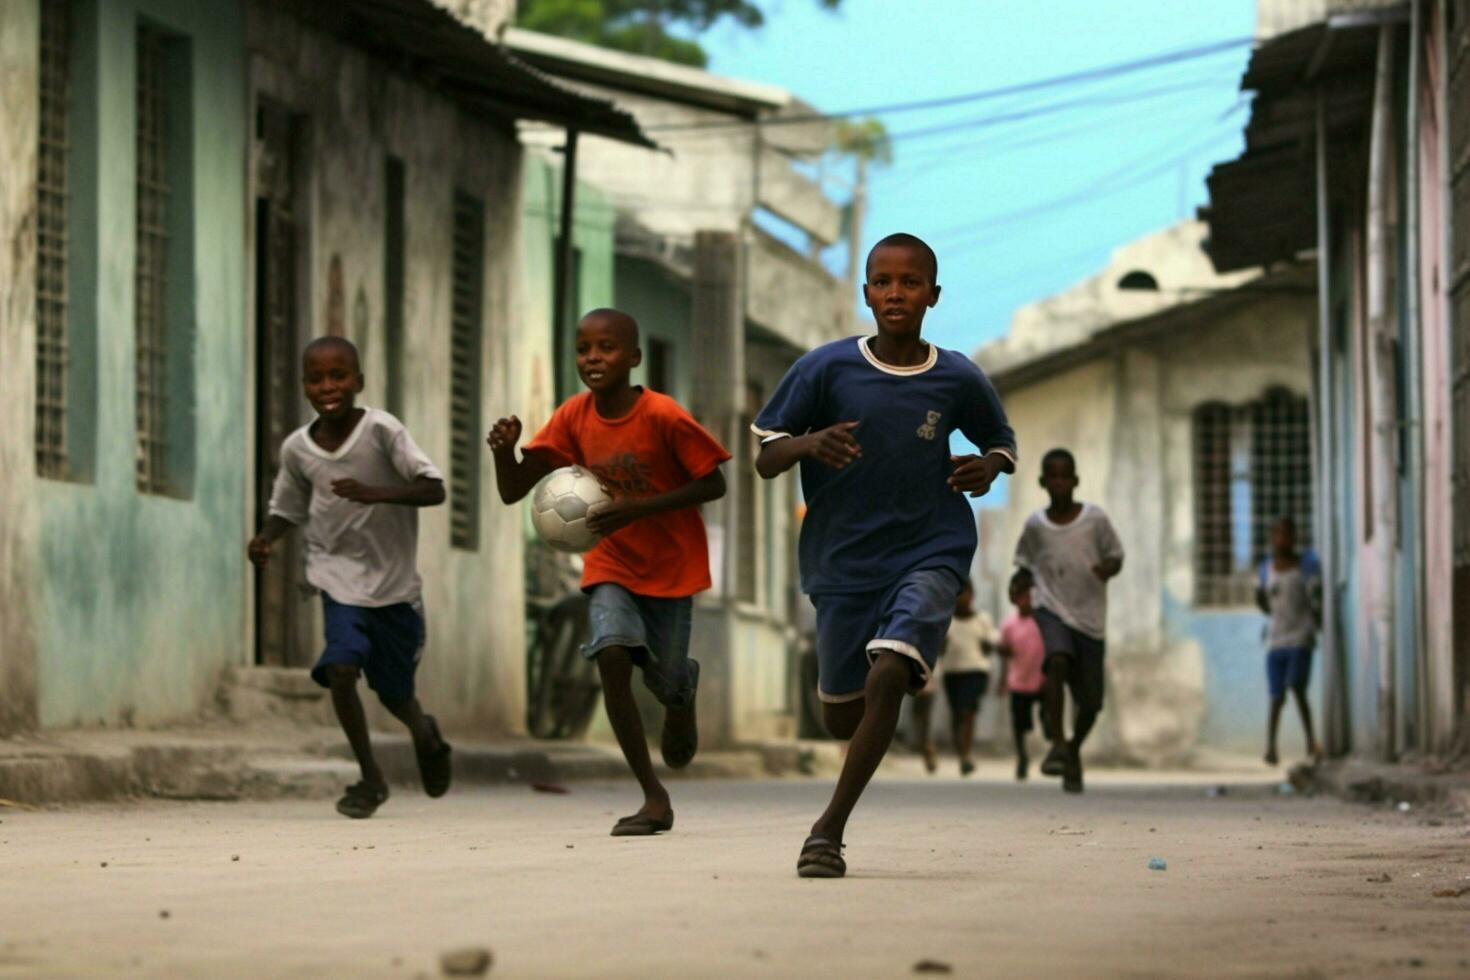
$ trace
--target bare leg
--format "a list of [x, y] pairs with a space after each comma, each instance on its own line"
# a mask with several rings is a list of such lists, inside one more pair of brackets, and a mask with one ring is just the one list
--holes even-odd
[[1070, 662], [1067, 656], [1055, 656], [1048, 659], [1044, 681], [1042, 703], [1042, 718], [1044, 731], [1048, 740], [1054, 744], [1065, 746], [1066, 740], [1064, 721], [1065, 713], [1065, 694], [1068, 686]]
[[1280, 717], [1284, 703], [1284, 698], [1271, 698], [1270, 703], [1268, 725], [1267, 747], [1264, 761], [1269, 765], [1276, 765], [1279, 761], [1279, 755], [1277, 749], [1277, 735]]
[[855, 730], [831, 802], [812, 827], [811, 833], [840, 843], [852, 811], [890, 745], [897, 727], [902, 701], [912, 675], [908, 659], [891, 651], [884, 651], [870, 669], [865, 686], [862, 717]]
[[969, 769], [974, 765], [972, 760], [974, 731], [977, 716], [977, 712], [965, 712], [955, 719], [952, 728], [952, 736], [956, 753], [959, 759], [962, 769]]
[[632, 676], [634, 668], [630, 651], [621, 647], [610, 647], [601, 651], [596, 658], [602, 681], [606, 711], [621, 749], [645, 796], [645, 802], [638, 812], [658, 820], [668, 817], [671, 811], [669, 794], [655, 775], [641, 718], [632, 691]]
[[384, 705], [387, 709], [408, 728], [417, 750], [428, 750], [437, 747], [438, 741], [417, 699], [413, 698], [400, 705]]
[[912, 715], [914, 728], [913, 737], [914, 748], [921, 753], [927, 771], [933, 773], [937, 767], [937, 754], [932, 735], [932, 713], [934, 694], [915, 695]]
[[1299, 686], [1292, 689], [1295, 700], [1300, 713], [1306, 737], [1309, 754], [1314, 758], [1321, 757], [1322, 749], [1315, 739], [1312, 716], [1305, 686]]
[[357, 667], [342, 664], [334, 664], [327, 667], [332, 701], [335, 712], [361, 770], [363, 782], [375, 787], [384, 787], [386, 782], [373, 754], [364, 709], [357, 690], [359, 671]]

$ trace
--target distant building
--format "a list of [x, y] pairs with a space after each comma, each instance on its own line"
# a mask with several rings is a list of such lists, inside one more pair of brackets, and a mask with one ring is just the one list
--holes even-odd
[[1137, 761], [1163, 763], [1185, 760], [1197, 749], [1257, 750], [1264, 740], [1265, 690], [1262, 618], [1254, 604], [1254, 568], [1267, 549], [1269, 528], [1278, 516], [1290, 515], [1309, 528], [1312, 514], [1309, 341], [1315, 318], [1311, 264], [1266, 275], [1217, 275], [1201, 247], [1205, 226], [1190, 221], [1121, 247], [1104, 271], [1061, 293], [1017, 311], [1009, 335], [982, 348], [975, 357], [997, 386], [1019, 439], [1022, 463], [1001, 509], [980, 511], [982, 539], [977, 576], [995, 612], [1004, 612], [1014, 549], [1026, 517], [1047, 501], [1036, 482], [1046, 449], [1068, 447], [1077, 458], [1081, 498], [1099, 503], [1110, 515], [1128, 552], [1123, 573], [1109, 585], [1108, 689], [1100, 749]]

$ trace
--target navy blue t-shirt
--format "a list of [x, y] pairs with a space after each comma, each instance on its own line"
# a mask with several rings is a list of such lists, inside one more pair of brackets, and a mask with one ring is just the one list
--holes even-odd
[[1015, 460], [1015, 438], [995, 391], [981, 370], [963, 354], [931, 345], [927, 361], [905, 369], [881, 363], [871, 351], [866, 336], [828, 343], [802, 356], [788, 372], [751, 427], [763, 439], [798, 436], [845, 421], [859, 421], [853, 435], [862, 448], [862, 457], [838, 471], [807, 457], [799, 463], [806, 508], [799, 548], [802, 588], [808, 595], [880, 591], [912, 570], [949, 567], [962, 579], [968, 577], [977, 541], [975, 520], [966, 495], [950, 490], [950, 434], [957, 429], [982, 452], [999, 452]]

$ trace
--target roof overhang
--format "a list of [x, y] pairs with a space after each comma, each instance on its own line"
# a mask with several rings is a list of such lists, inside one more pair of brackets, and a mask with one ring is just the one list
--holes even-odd
[[[1404, 19], [1404, 5], [1344, 14], [1283, 34], [1260, 45], [1253, 53], [1242, 80], [1242, 90], [1256, 92], [1245, 134], [1246, 149], [1237, 159], [1216, 165], [1207, 178], [1210, 201], [1199, 213], [1211, 230], [1205, 248], [1218, 272], [1226, 272], [1291, 260], [1317, 245], [1315, 160], [1318, 103], [1321, 99], [1326, 129], [1329, 169], [1356, 168], [1364, 145], [1372, 107], [1374, 67], [1380, 25]], [[1340, 189], [1351, 183], [1334, 179], [1332, 184]]]
[[1131, 345], [1158, 342], [1166, 335], [1187, 329], [1191, 324], [1224, 316], [1274, 297], [1293, 296], [1305, 299], [1316, 295], [1314, 263], [1299, 263], [1252, 279], [1234, 288], [1192, 294], [1186, 290], [1179, 303], [1147, 315], [1119, 322], [1097, 331], [1078, 344], [1050, 351], [1033, 359], [1016, 363], [987, 375], [999, 394], [1003, 395]]
[[430, 84], [461, 105], [469, 113], [495, 119], [531, 119], [650, 148], [658, 148], [630, 114], [605, 101], [566, 88], [512, 55], [507, 49], [427, 0], [307, 0], [283, 5], [303, 21], [332, 34]]

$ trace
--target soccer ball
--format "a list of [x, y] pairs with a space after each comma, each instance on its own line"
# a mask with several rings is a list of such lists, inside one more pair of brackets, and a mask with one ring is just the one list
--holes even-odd
[[598, 542], [600, 536], [589, 529], [585, 520], [593, 507], [610, 501], [610, 497], [603, 491], [597, 477], [586, 469], [574, 465], [555, 470], [543, 478], [534, 489], [532, 501], [532, 521], [540, 537], [553, 548], [566, 552], [585, 552]]

